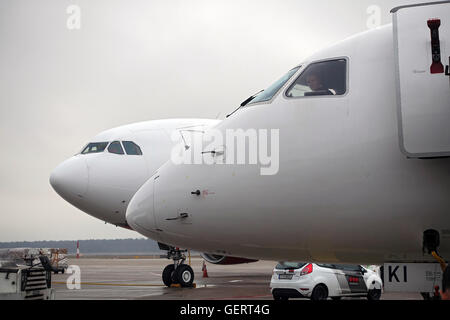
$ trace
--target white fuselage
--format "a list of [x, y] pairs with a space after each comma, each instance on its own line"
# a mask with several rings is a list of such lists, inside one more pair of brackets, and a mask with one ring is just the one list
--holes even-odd
[[[399, 149], [394, 55], [392, 26], [388, 25], [348, 39], [309, 58], [297, 72], [269, 102], [248, 105], [215, 127], [225, 133], [226, 129], [279, 129], [279, 171], [276, 175], [262, 176], [258, 165], [176, 165], [169, 161], [136, 193], [127, 209], [127, 219], [130, 226], [145, 236], [167, 244], [223, 255], [272, 260], [360, 263], [374, 264], [386, 261], [421, 261], [431, 259], [422, 253], [422, 238], [424, 230], [435, 229], [441, 233], [440, 254], [450, 257], [450, 159], [409, 160]], [[285, 91], [309, 63], [333, 58], [345, 58], [348, 62], [348, 89], [344, 96], [320, 96], [291, 99], [284, 95]], [[174, 219], [182, 213], [188, 213], [188, 218]], [[202, 191], [200, 196], [190, 194], [197, 190]]]

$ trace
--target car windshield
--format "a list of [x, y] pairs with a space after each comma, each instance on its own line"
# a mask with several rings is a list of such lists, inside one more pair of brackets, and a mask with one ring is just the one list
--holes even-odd
[[103, 152], [106, 148], [108, 144], [108, 142], [98, 142], [94, 143], [90, 143], [85, 147], [81, 153], [82, 154], [98, 153]]
[[306, 263], [302, 262], [279, 262], [281, 263], [277, 264], [276, 269], [280, 270], [293, 269], [299, 269], [306, 265]]
[[291, 70], [279, 80], [272, 85], [270, 87], [258, 94], [255, 98], [251, 100], [250, 105], [253, 104], [261, 102], [266, 102], [271, 100], [281, 88], [285, 85], [287, 81], [292, 78], [292, 77], [300, 68], [300, 66], [297, 67]]
[[336, 268], [341, 270], [354, 271], [361, 271], [361, 267], [358, 265], [335, 265]]

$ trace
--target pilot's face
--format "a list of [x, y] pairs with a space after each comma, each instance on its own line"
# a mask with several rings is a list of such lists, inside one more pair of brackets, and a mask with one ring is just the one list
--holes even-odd
[[322, 89], [322, 84], [320, 79], [317, 75], [313, 74], [307, 77], [307, 85], [314, 91], [318, 91], [318, 90]]

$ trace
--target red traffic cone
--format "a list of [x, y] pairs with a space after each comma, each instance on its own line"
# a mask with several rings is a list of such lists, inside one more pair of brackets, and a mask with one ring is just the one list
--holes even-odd
[[206, 265], [205, 261], [203, 261], [202, 272], [203, 270], [203, 278], [208, 278], [207, 268]]
[[435, 286], [434, 291], [433, 300], [441, 300], [441, 296], [439, 290], [440, 289], [439, 286]]

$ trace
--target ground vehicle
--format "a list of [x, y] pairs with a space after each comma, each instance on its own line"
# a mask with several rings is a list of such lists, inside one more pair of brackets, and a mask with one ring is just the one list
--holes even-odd
[[324, 300], [330, 297], [335, 300], [345, 297], [366, 297], [370, 300], [379, 300], [382, 292], [382, 281], [379, 275], [375, 272], [358, 265], [317, 264], [313, 263], [295, 262], [280, 262], [274, 269], [270, 287], [275, 300], [286, 300], [290, 298], [309, 298], [313, 300]]
[[38, 249], [24, 249], [6, 249], [0, 251], [0, 300], [49, 300], [54, 299], [54, 292], [51, 286], [51, 270], [46, 266], [41, 263], [34, 263], [41, 255]]

